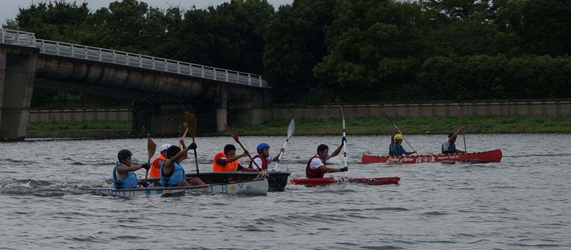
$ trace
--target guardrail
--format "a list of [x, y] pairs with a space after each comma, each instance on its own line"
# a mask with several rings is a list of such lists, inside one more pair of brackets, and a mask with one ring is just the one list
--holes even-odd
[[38, 48], [41, 54], [52, 55], [108, 63], [119, 65], [177, 74], [224, 82], [232, 83], [256, 87], [269, 88], [267, 81], [263, 79], [261, 75], [247, 73], [185, 62], [156, 57], [88, 46], [60, 42], [40, 39], [36, 39], [34, 33], [5, 29], [1, 29], [1, 42], [7, 44]]

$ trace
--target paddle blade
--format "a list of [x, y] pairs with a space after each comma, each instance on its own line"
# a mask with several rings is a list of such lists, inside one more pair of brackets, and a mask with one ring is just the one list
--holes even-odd
[[383, 114], [385, 117], [389, 122], [394, 124], [394, 123], [392, 119], [389, 115], [384, 112], [383, 113]]
[[151, 139], [150, 135], [148, 135], [147, 142], [148, 155], [149, 161], [154, 155], [156, 151], [156, 146], [155, 142]]
[[342, 115], [342, 122], [343, 130], [345, 130], [345, 123], [344, 112], [342, 106], [340, 106]]
[[229, 126], [225, 124], [224, 125], [226, 129], [230, 134], [233, 138], [234, 140], [238, 142], [239, 140], [237, 133]]
[[288, 127], [287, 134], [287, 138], [289, 139], [293, 135], [295, 128], [295, 124], [294, 119], [292, 119]]
[[185, 122], [187, 123], [187, 127], [190, 134], [192, 138], [194, 138], [196, 137], [197, 127], [196, 116], [188, 112], [185, 112]]

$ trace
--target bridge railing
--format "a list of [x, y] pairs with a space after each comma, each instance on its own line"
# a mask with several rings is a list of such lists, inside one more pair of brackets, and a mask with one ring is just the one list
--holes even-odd
[[40, 39], [36, 39], [34, 33], [2, 29], [2, 43], [16, 45], [39, 48], [42, 54], [52, 55], [94, 61], [158, 71], [165, 72], [231, 83], [265, 88], [269, 88], [268, 83], [259, 75], [196, 64], [168, 59], [126, 52], [75, 44], [46, 40]]

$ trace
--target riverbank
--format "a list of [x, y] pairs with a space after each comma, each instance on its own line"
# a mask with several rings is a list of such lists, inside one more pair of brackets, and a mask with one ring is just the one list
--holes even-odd
[[[508, 133], [571, 133], [571, 116], [525, 116], [514, 115], [510, 116], [465, 116], [466, 133], [473, 134]], [[131, 130], [131, 123], [122, 121], [91, 121], [73, 124], [69, 123], [31, 123], [28, 127], [28, 138], [116, 138], [133, 137]], [[451, 117], [419, 117], [415, 118], [405, 117], [394, 117], [394, 121], [404, 134], [446, 134], [452, 132], [462, 125], [458, 116]], [[384, 119], [373, 117], [369, 118], [346, 118], [346, 130], [348, 134], [357, 135], [375, 135], [392, 133], [393, 127]], [[331, 119], [312, 120], [302, 119], [296, 121], [295, 135], [320, 135], [341, 134], [342, 130], [341, 119]], [[243, 127], [237, 126], [233, 127], [239, 135], [285, 136], [290, 120], [277, 120], [265, 124]], [[205, 134], [209, 136], [225, 136], [226, 132]]]

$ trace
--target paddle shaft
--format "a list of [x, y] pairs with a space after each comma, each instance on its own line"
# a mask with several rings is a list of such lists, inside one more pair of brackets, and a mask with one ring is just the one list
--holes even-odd
[[[277, 168], [279, 164], [281, 158], [283, 154], [283, 152], [280, 152], [275, 166], [273, 169], [275, 171]], [[288, 143], [289, 139], [290, 138], [287, 138], [285, 143], [284, 144], [283, 148], [285, 149]]]
[[[197, 153], [196, 149], [193, 149], [194, 153], [196, 167], [197, 177], [201, 176], [200, 175], [199, 171], [199, 167], [197, 157]], [[194, 137], [192, 137], [192, 142], [195, 143]]]
[[[259, 170], [262, 170], [258, 165], [253, 159], [250, 154], [247, 154], [250, 159]], [[238, 140], [235, 141], [240, 145], [243, 150], [243, 151], [247, 151], [240, 141]]]
[[466, 142], [465, 135], [464, 118], [464, 115], [462, 109], [458, 106], [459, 111], [461, 116], [462, 127], [464, 128], [463, 133], [463, 140], [464, 144], [465, 152], [467, 152]]
[[[343, 137], [343, 145], [344, 163], [344, 167], [347, 167], [347, 163], [346, 146], [346, 129], [345, 124], [344, 113], [342, 107], [341, 108], [342, 113], [342, 117]], [[348, 175], [348, 171], [345, 172], [346, 178]]]

